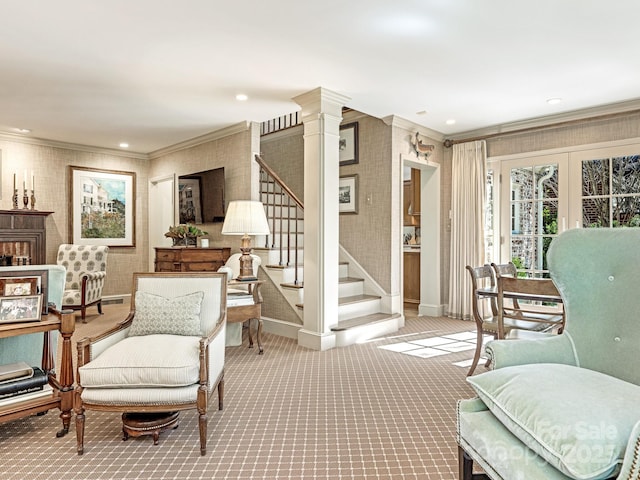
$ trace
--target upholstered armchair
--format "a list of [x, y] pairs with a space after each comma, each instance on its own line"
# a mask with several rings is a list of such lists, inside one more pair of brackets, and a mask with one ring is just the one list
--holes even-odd
[[[639, 315], [640, 309], [640, 228], [620, 228], [616, 229], [575, 229], [563, 233], [552, 242], [547, 258], [552, 278], [562, 296], [566, 312], [565, 329], [561, 335], [535, 339], [490, 341], [486, 348], [495, 370], [467, 378], [478, 398], [459, 401], [457, 415], [457, 438], [460, 449], [460, 478], [523, 479], [640, 479], [640, 372], [638, 356], [640, 341]], [[473, 474], [474, 461], [483, 468], [487, 475]]]
[[66, 283], [61, 306], [66, 309], [80, 310], [82, 321], [86, 324], [86, 310], [88, 306], [97, 305], [98, 311], [102, 315], [102, 291], [106, 276], [107, 259], [109, 246], [86, 245], [62, 244], [58, 248], [57, 264], [66, 268]]
[[111, 411], [126, 414], [176, 412], [193, 409], [198, 411], [201, 455], [206, 453], [208, 403], [214, 389], [218, 388], [218, 409], [223, 409], [223, 385], [225, 350], [226, 304], [226, 275], [222, 273], [197, 272], [193, 273], [134, 273], [130, 313], [125, 320], [112, 329], [96, 337], [83, 339], [78, 342], [78, 363], [74, 401], [78, 454], [84, 452], [85, 410]]

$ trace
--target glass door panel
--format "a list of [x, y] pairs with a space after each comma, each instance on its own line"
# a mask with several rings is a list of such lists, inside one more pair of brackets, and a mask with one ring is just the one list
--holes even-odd
[[512, 261], [520, 271], [531, 277], [548, 277], [548, 269], [546, 261], [546, 254], [553, 239], [559, 232], [560, 218], [565, 218], [566, 214], [561, 208], [566, 202], [562, 197], [566, 187], [566, 155], [555, 155], [503, 162], [503, 178], [507, 178], [509, 182], [502, 182], [503, 198], [509, 198], [508, 215], [503, 216], [503, 222], [508, 221], [510, 229], [502, 229], [509, 232], [508, 238], [502, 238], [501, 258], [503, 262]]

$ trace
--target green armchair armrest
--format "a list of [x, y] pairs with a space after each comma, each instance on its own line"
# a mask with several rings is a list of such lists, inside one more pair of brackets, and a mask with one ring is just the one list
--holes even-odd
[[492, 369], [503, 368], [509, 366], [536, 363], [557, 363], [577, 366], [577, 358], [570, 334], [566, 333], [562, 335], [532, 339], [512, 340], [496, 340], [488, 342], [485, 349], [491, 360]]

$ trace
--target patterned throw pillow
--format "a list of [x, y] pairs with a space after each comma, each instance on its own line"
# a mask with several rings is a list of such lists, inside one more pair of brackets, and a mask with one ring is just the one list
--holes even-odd
[[135, 315], [128, 336], [133, 336], [157, 334], [167, 334], [191, 336], [199, 336], [201, 332], [200, 325], [200, 313], [204, 292], [200, 291], [170, 299], [138, 290], [135, 295]]

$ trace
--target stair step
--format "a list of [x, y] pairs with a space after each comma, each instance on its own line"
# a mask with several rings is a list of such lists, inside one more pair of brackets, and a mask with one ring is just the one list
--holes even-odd
[[281, 287], [285, 288], [294, 289], [301, 289], [303, 288], [303, 284], [302, 282], [297, 284], [293, 283], [280, 283]]
[[381, 298], [380, 296], [363, 294], [361, 295], [356, 295], [338, 298], [338, 302], [339, 306], [353, 304], [361, 302], [364, 302], [372, 300], [378, 300]]
[[342, 331], [361, 326], [375, 323], [395, 318], [399, 318], [401, 314], [377, 313], [367, 315], [353, 318], [339, 322], [337, 325], [331, 328], [332, 331]]
[[339, 283], [343, 283], [341, 284], [347, 283], [364, 282], [364, 279], [360, 278], [352, 277], [340, 277], [339, 279]]

